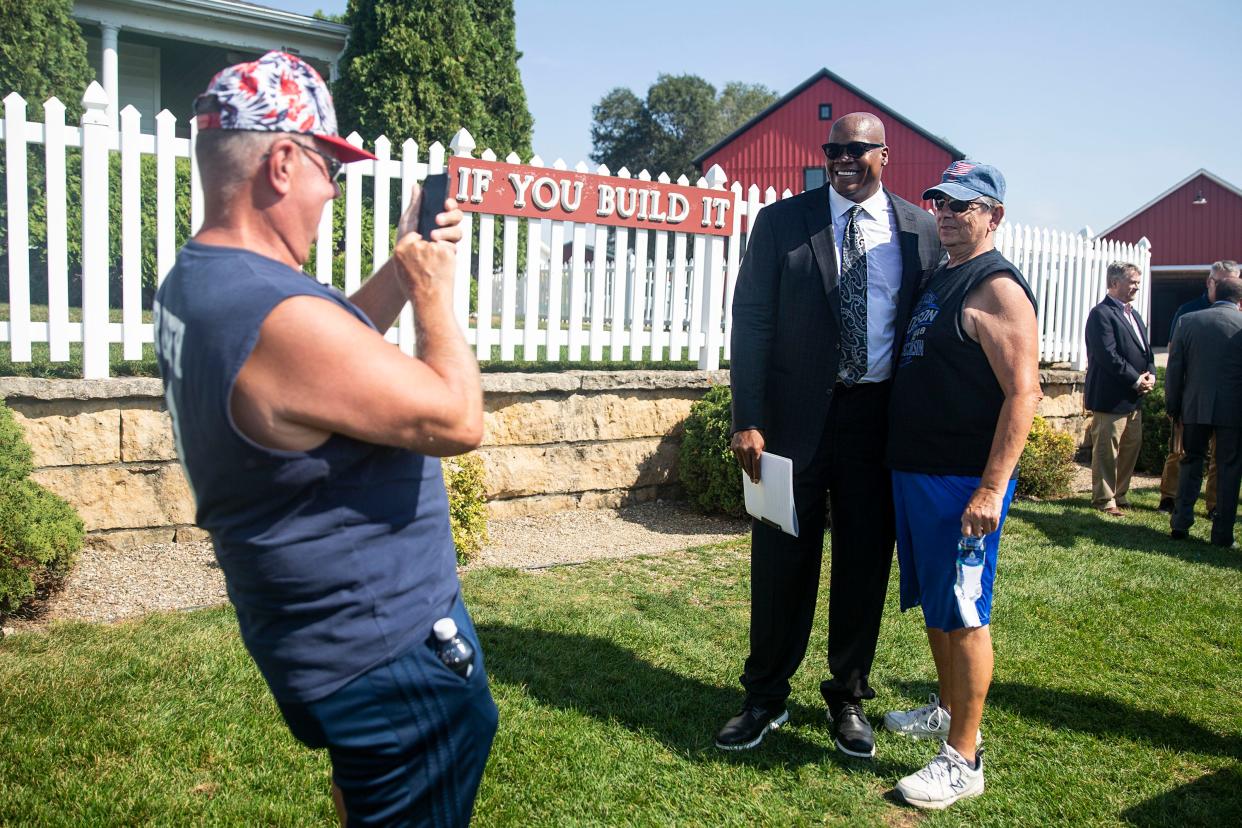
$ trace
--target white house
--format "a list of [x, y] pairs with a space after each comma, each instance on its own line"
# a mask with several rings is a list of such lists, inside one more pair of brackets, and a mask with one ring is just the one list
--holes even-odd
[[259, 56], [270, 49], [280, 49], [306, 58], [325, 78], [334, 79], [349, 30], [344, 25], [236, 0], [74, 0], [73, 15], [81, 26], [87, 43], [89, 61], [111, 101], [112, 116], [131, 103], [142, 113], [142, 132], [154, 133], [154, 116], [165, 107], [176, 117], [180, 136], [187, 137], [191, 102], [219, 68]]

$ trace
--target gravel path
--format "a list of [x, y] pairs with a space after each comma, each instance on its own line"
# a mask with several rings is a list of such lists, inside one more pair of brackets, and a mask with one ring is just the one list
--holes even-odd
[[[467, 569], [498, 566], [536, 570], [551, 566], [666, 552], [743, 537], [748, 530], [747, 521], [700, 515], [677, 503], [658, 501], [615, 510], [578, 510], [490, 521], [490, 544]], [[64, 589], [45, 603], [36, 619], [10, 618], [5, 623], [4, 632], [38, 629], [55, 620], [115, 621], [157, 611], [211, 606], [228, 602], [223, 580], [209, 543], [155, 544], [122, 552], [85, 549]], [[1090, 490], [1090, 468], [1080, 466], [1073, 483], [1075, 491]], [[1132, 485], [1137, 488], [1159, 485], [1159, 477], [1136, 476]]]
[[[677, 503], [658, 501], [615, 510], [579, 510], [491, 521], [489, 526], [490, 544], [468, 568], [497, 566], [535, 569], [594, 560], [673, 551], [742, 537], [749, 529], [746, 521], [700, 515]], [[197, 608], [227, 603], [223, 578], [209, 543], [154, 544], [121, 552], [86, 548], [63, 590], [49, 599], [35, 619], [9, 618], [5, 623], [6, 633], [38, 629], [55, 620], [115, 621], [138, 616], [154, 611]]]

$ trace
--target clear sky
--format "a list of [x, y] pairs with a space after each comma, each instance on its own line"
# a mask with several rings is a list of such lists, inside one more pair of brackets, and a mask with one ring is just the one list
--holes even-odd
[[[784, 94], [824, 66], [972, 157], [998, 166], [1007, 177], [1010, 218], [1069, 230], [1106, 228], [1202, 166], [1242, 188], [1242, 2], [1238, 0], [1050, 0], [1042, 3], [904, 0], [881, 3], [832, 3], [797, 0], [716, 0], [710, 3], [637, 0], [621, 3], [592, 0], [516, 0], [519, 64], [535, 126], [533, 147], [546, 159], [563, 158], [571, 165], [588, 157], [591, 106], [613, 87], [628, 87], [642, 98], [659, 73], [695, 73], [718, 87], [735, 80], [767, 85]], [[346, 0], [257, 0], [290, 11], [344, 11]]]

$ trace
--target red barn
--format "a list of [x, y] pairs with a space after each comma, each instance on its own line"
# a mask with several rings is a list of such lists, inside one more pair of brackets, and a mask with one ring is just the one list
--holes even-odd
[[833, 119], [855, 111], [871, 111], [883, 121], [891, 156], [882, 181], [887, 189], [917, 204], [923, 191], [937, 181], [947, 165], [966, 156], [942, 138], [938, 138], [840, 77], [824, 68], [692, 161], [702, 173], [718, 163], [730, 181], [740, 181], [745, 189], [754, 183], [762, 190], [770, 186], [779, 193], [788, 188], [793, 194], [822, 185], [825, 179], [824, 158], [821, 146], [826, 141]]
[[1204, 169], [1199, 169], [1099, 235], [1134, 244], [1145, 236], [1152, 245], [1151, 331], [1153, 345], [1167, 345], [1172, 317], [1179, 305], [1201, 294], [1211, 264], [1220, 260], [1242, 260], [1242, 190]]

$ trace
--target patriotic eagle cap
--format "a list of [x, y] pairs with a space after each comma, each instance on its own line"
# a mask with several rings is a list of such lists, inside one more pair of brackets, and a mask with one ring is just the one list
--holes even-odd
[[333, 145], [337, 157], [342, 161], [374, 160], [376, 156], [349, 143], [337, 135], [335, 111], [329, 91], [321, 76], [310, 64], [293, 55], [271, 50], [257, 60], [227, 67], [214, 76], [205, 92], [195, 98], [194, 110], [199, 130], [214, 129], [293, 133], [311, 135]]
[[1001, 172], [995, 167], [970, 160], [960, 160], [952, 163], [941, 176], [941, 183], [926, 190], [921, 196], [925, 200], [933, 198], [939, 194], [955, 200], [970, 201], [985, 195], [1003, 203], [1006, 190], [1005, 179]]

